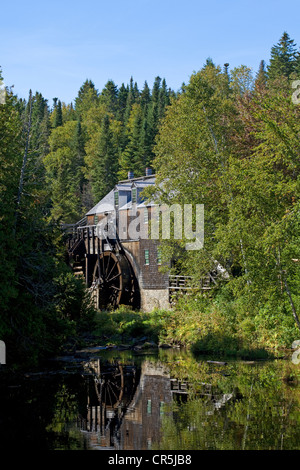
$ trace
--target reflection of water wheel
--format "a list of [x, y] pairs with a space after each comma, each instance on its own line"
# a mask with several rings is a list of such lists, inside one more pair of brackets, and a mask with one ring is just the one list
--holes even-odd
[[105, 403], [106, 407], [116, 408], [121, 402], [123, 397], [124, 391], [124, 373], [123, 368], [120, 364], [113, 366], [112, 370], [105, 372], [101, 374], [100, 387], [100, 402]]
[[130, 266], [127, 258], [123, 255], [115, 253], [111, 251], [107, 251], [100, 254], [95, 264], [93, 275], [93, 286], [97, 288], [97, 307], [100, 309], [111, 307], [115, 308], [122, 302], [127, 303], [132, 291], [132, 278]]

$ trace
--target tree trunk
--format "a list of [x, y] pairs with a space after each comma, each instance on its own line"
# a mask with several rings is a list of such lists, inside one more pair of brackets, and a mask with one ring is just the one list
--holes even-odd
[[292, 310], [293, 315], [299, 329], [300, 331], [300, 321], [298, 316], [296, 310], [292, 297], [290, 291], [288, 287], [287, 281], [284, 275], [283, 278], [285, 286], [285, 289], [290, 301], [290, 303]]

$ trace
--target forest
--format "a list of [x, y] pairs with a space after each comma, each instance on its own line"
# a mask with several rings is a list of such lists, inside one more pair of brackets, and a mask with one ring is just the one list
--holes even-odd
[[0, 105], [0, 244], [2, 253], [0, 295], [0, 338], [5, 341], [11, 362], [35, 362], [58, 351], [63, 343], [91, 325], [95, 313], [82, 282], [74, 277], [67, 265], [61, 224], [76, 222], [121, 179], [125, 179], [130, 169], [137, 176], [143, 175], [146, 167], [152, 167], [157, 176], [156, 202], [205, 204], [205, 248], [195, 252], [184, 251], [185, 240], [162, 241], [162, 257], [167, 263], [172, 259], [177, 272], [193, 274], [195, 281], [212, 269], [217, 259], [227, 270], [231, 278], [207, 298], [200, 294], [181, 298], [172, 312], [154, 312], [164, 319], [165, 338], [172, 336], [184, 345], [192, 343], [200, 351], [215, 347], [217, 343], [226, 349], [247, 344], [273, 348], [289, 347], [300, 334], [299, 255], [300, 105], [292, 99], [295, 81], [300, 78], [300, 54], [294, 40], [285, 32], [271, 50], [269, 64], [262, 60], [256, 74], [245, 64], [230, 70], [229, 65], [216, 65], [210, 57], [199, 71], [192, 73], [189, 82], [176, 91], [170, 89], [165, 78], [157, 76], [150, 88], [146, 80], [141, 90], [131, 76], [129, 83], [118, 86], [110, 79], [100, 92], [89, 78], [83, 83], [73, 103], [65, 103], [55, 96], [51, 104], [38, 92], [29, 91], [28, 99], [20, 99], [10, 88], [6, 89], [5, 103]]

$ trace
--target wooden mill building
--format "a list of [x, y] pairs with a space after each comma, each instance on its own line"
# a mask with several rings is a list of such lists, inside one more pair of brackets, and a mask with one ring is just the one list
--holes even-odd
[[[121, 304], [126, 304], [147, 311], [157, 308], [169, 308], [172, 295], [180, 290], [186, 291], [188, 287], [188, 278], [184, 276], [172, 276], [165, 272], [161, 272], [161, 257], [159, 240], [149, 235], [149, 225], [157, 215], [157, 207], [154, 203], [146, 202], [143, 193], [144, 189], [155, 184], [155, 175], [147, 168], [145, 175], [140, 177], [134, 177], [133, 172], [128, 172], [128, 179], [121, 181], [76, 224], [69, 228], [70, 232], [68, 246], [70, 261], [74, 272], [80, 276], [84, 276], [86, 284], [92, 291], [98, 309], [104, 309], [110, 306], [114, 308]], [[210, 273], [207, 278], [201, 281], [201, 289], [210, 288], [211, 282], [216, 282]]]
[[92, 291], [97, 305], [100, 309], [109, 306], [115, 307], [121, 304], [126, 304], [149, 311], [155, 307], [162, 308], [169, 308], [169, 278], [168, 274], [160, 272], [161, 259], [158, 240], [153, 240], [146, 236], [153, 212], [154, 203], [145, 204], [142, 192], [145, 188], [155, 184], [155, 177], [149, 168], [144, 176], [135, 178], [131, 172], [128, 173], [128, 179], [121, 181], [100, 201], [93, 208], [87, 212], [85, 217], [72, 227], [72, 233], [69, 239], [69, 253], [74, 272], [85, 277], [86, 284]]

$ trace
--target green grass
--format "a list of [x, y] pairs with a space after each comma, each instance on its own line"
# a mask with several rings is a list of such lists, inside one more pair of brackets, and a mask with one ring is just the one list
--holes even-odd
[[249, 302], [249, 299], [235, 299], [225, 291], [212, 298], [206, 298], [200, 295], [193, 297], [186, 296], [177, 303], [175, 307], [170, 310], [153, 310], [150, 314], [132, 310], [126, 306], [121, 306], [115, 311], [97, 312], [95, 320], [95, 327], [93, 333], [102, 345], [116, 345], [125, 344], [132, 345], [139, 341], [144, 342], [165, 343], [170, 345], [188, 348], [196, 355], [203, 355], [212, 354], [225, 357], [231, 357], [247, 359], [265, 359], [283, 354], [284, 348], [288, 348], [297, 333], [293, 325], [289, 315], [284, 315], [283, 309], [274, 302], [270, 307], [266, 304], [261, 307]]
[[125, 306], [120, 306], [116, 311], [102, 311], [97, 313], [95, 319], [95, 327], [93, 334], [98, 337], [104, 343], [107, 345], [112, 344], [132, 344], [140, 340], [158, 342], [159, 340], [159, 324], [155, 322], [156, 314], [154, 313], [145, 313], [138, 311], [134, 311]]

